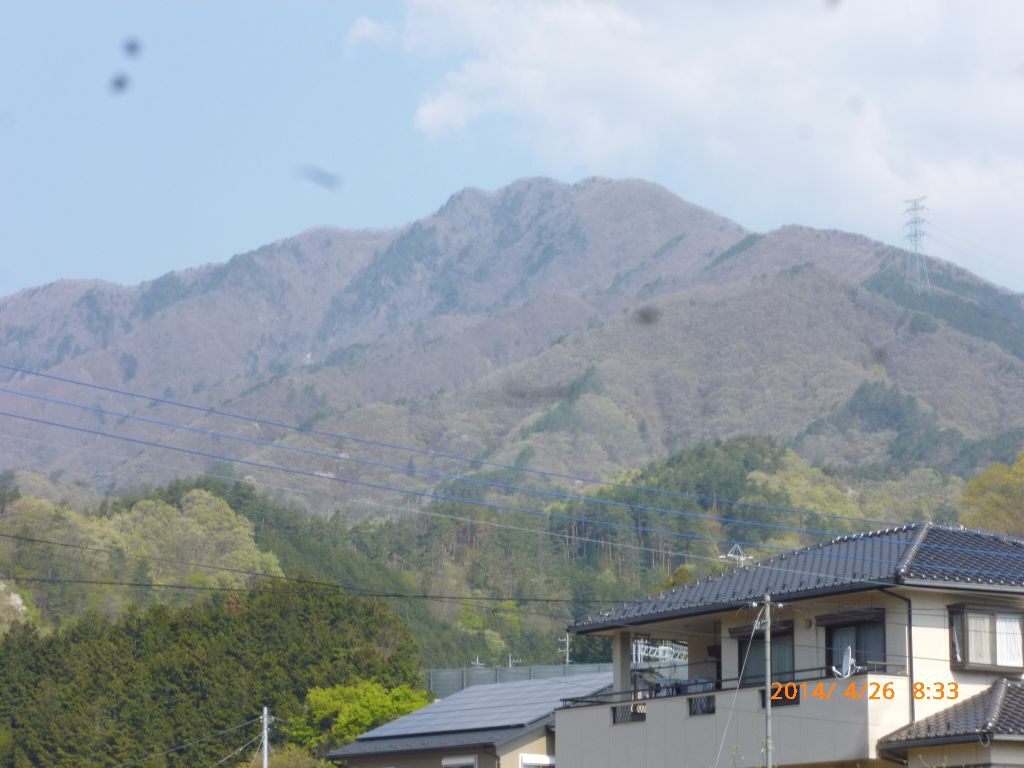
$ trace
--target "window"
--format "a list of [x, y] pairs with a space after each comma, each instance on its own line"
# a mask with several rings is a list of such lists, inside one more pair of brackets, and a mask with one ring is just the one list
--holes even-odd
[[477, 759], [476, 755], [460, 755], [456, 756], [443, 757], [441, 763], [442, 768], [477, 768]]
[[519, 768], [542, 768], [556, 765], [554, 756], [534, 754], [521, 754], [519, 760]]
[[846, 648], [850, 647], [853, 653], [852, 657], [857, 666], [870, 670], [885, 669], [885, 638], [884, 623], [877, 621], [866, 621], [854, 623], [826, 627], [827, 667], [841, 666]]
[[987, 669], [1024, 671], [1024, 618], [1021, 613], [981, 607], [952, 606], [949, 613], [950, 631], [950, 658], [952, 667], [960, 669]]
[[[740, 686], [763, 685], [765, 678], [765, 649], [763, 632], [753, 637], [739, 638], [739, 669], [743, 670], [740, 681]], [[785, 681], [793, 679], [794, 667], [794, 647], [792, 630], [787, 634], [777, 635], [773, 630], [771, 648], [772, 681]], [[746, 662], [744, 669], [744, 658]]]

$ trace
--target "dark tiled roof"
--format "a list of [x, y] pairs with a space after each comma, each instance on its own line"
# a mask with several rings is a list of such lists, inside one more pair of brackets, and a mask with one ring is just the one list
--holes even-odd
[[572, 629], [585, 632], [733, 609], [759, 599], [766, 593], [779, 600], [899, 584], [939, 585], [947, 582], [967, 588], [1011, 589], [1024, 592], [1024, 539], [975, 530], [918, 523], [867, 533], [839, 537], [818, 545], [786, 553], [750, 566], [743, 566], [725, 574], [675, 588], [598, 614], [578, 618]]
[[961, 741], [972, 741], [981, 736], [991, 737], [1024, 735], [1024, 681], [1001, 679], [983, 692], [923, 719], [914, 722], [878, 740], [879, 749], [893, 751], [933, 743], [949, 743]]

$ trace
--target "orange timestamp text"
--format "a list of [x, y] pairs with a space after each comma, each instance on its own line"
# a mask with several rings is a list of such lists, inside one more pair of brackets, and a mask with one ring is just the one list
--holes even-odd
[[[801, 700], [812, 701], [830, 701], [843, 698], [857, 701], [870, 700], [893, 700], [897, 694], [895, 683], [872, 681], [842, 683], [838, 681], [824, 682], [782, 682], [778, 681], [771, 684], [771, 700], [790, 703]], [[912, 697], [917, 700], [956, 700], [959, 696], [959, 685], [955, 682], [915, 682], [912, 687]]]

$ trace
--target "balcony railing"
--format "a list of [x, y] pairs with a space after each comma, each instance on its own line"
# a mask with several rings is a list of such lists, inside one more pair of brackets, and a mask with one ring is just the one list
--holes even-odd
[[[613, 725], [646, 721], [648, 702], [666, 698], [684, 698], [688, 700], [688, 711], [690, 716], [710, 715], [716, 713], [716, 699], [719, 694], [727, 691], [731, 693], [737, 688], [759, 689], [761, 706], [764, 706], [764, 685], [737, 678], [716, 679], [710, 678], [697, 678], [685, 680], [672, 680], [627, 691], [617, 691], [563, 700], [563, 708], [588, 707], [606, 705], [611, 705], [611, 721]], [[830, 682], [837, 679], [830, 668], [816, 667], [775, 674], [772, 682], [805, 683]], [[903, 665], [874, 662], [856, 673], [857, 677], [873, 674], [905, 676], [906, 670]], [[779, 696], [773, 702], [773, 706], [795, 705], [799, 701], [788, 696]]]

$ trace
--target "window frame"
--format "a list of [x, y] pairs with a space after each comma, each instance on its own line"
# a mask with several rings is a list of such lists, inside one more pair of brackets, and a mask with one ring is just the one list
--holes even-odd
[[[738, 687], [744, 688], [757, 687], [764, 687], [764, 677], [757, 679], [744, 678], [739, 672], [744, 667], [745, 646], [757, 642], [761, 643], [760, 653], [762, 658], [764, 653], [763, 643], [765, 634], [763, 630], [758, 631], [737, 637], [738, 641], [737, 645], [738, 657], [737, 671]], [[772, 633], [773, 648], [777, 639], [789, 638], [791, 640], [790, 647], [791, 658], [790, 663], [791, 671], [777, 675], [773, 671], [772, 682], [786, 682], [795, 679], [795, 640], [792, 621], [786, 623], [778, 630], [773, 626]]]
[[556, 760], [554, 756], [543, 754], [522, 753], [519, 757], [519, 764], [518, 768], [536, 768], [540, 766], [556, 766]]
[[[884, 620], [870, 619], [854, 619], [849, 621], [832, 623], [825, 626], [826, 634], [826, 669], [839, 666], [842, 662], [843, 653], [836, 654], [833, 637], [833, 632], [838, 629], [855, 628], [856, 635], [854, 653], [854, 660], [857, 665], [865, 667], [865, 672], [877, 671], [872, 667], [881, 665], [884, 673], [888, 663], [886, 628]], [[858, 649], [862, 647], [861, 629], [869, 625], [881, 627], [883, 659], [877, 660], [865, 659], [861, 661], [856, 656]]]
[[478, 764], [478, 759], [476, 754], [464, 754], [462, 755], [454, 755], [442, 757], [441, 764], [442, 768], [477, 768]]
[[[948, 605], [949, 660], [951, 670], [968, 671], [979, 671], [1018, 674], [1024, 673], [1024, 660], [1020, 666], [1009, 666], [996, 663], [988, 664], [971, 661], [970, 641], [967, 629], [967, 616], [970, 614], [987, 616], [990, 622], [991, 646], [991, 658], [997, 661], [996, 617], [1000, 615], [1016, 615], [1021, 632], [1021, 641], [1024, 646], [1024, 609], [1020, 606], [984, 606], [964, 604]], [[962, 660], [956, 661], [956, 639], [958, 635], [961, 646]], [[957, 629], [956, 624], [960, 625], [958, 633]]]

